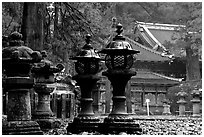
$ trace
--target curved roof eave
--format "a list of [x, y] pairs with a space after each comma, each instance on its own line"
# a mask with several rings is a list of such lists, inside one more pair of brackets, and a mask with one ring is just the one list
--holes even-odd
[[149, 71], [145, 71], [139, 70], [138, 72], [137, 70], [137, 75], [132, 77], [132, 79], [147, 79], [145, 80], [150, 79], [159, 80], [163, 81], [161, 80], [166, 80], [170, 82], [170, 81], [174, 83], [174, 82], [178, 82], [178, 83], [182, 81], [182, 78], [176, 78], [165, 76], [164, 75]]
[[[123, 37], [132, 45], [133, 49], [138, 50], [140, 51], [140, 55], [139, 53], [138, 56], [137, 60], [141, 60], [156, 61], [168, 61], [172, 60], [174, 56], [170, 54], [170, 55], [167, 54], [163, 52], [159, 52], [153, 49], [146, 47], [141, 44], [140, 44], [137, 42], [136, 42], [133, 40], [125, 36]], [[140, 59], [140, 56], [144, 56], [142, 57]], [[146, 56], [146, 59], [143, 58]], [[147, 55], [144, 55], [145, 54]]]

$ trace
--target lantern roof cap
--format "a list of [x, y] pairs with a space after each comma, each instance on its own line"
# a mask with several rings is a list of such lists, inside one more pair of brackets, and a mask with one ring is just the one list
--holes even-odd
[[91, 36], [92, 35], [88, 34], [86, 36], [85, 42], [86, 40], [86, 43], [82, 48], [81, 50], [76, 56], [71, 58], [72, 60], [76, 60], [91, 59], [100, 60], [100, 57], [96, 50], [96, 49], [93, 48], [90, 43], [91, 41]]
[[126, 40], [121, 33], [123, 32], [123, 28], [122, 24], [118, 23], [120, 24], [117, 24], [116, 29], [116, 31], [117, 35], [112, 39], [114, 40], [110, 42], [106, 47], [106, 48], [101, 50], [100, 53], [110, 54], [114, 53], [112, 54], [116, 53], [121, 54], [119, 53], [126, 54], [135, 54], [141, 52], [137, 50], [135, 50], [133, 49], [130, 43], [126, 41]]

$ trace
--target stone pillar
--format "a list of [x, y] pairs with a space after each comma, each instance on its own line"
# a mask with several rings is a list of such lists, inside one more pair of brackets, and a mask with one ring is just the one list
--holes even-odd
[[185, 98], [187, 95], [187, 93], [183, 91], [181, 91], [177, 93], [177, 95], [179, 98], [180, 99], [176, 102], [179, 104], [179, 116], [184, 116], [185, 114], [185, 105], [186, 103]]
[[36, 109], [33, 115], [32, 114], [32, 119], [38, 122], [40, 126], [43, 131], [46, 131], [52, 128], [55, 121], [53, 112], [51, 111], [50, 104], [50, 94], [54, 89], [54, 85], [50, 84], [41, 84], [37, 83], [34, 88], [36, 93], [38, 94], [38, 104]]
[[125, 88], [127, 83], [130, 79], [132, 76], [136, 74], [136, 72], [129, 70], [122, 71], [124, 70], [120, 71], [107, 71], [103, 72], [103, 75], [108, 77], [113, 87], [113, 98], [112, 96], [113, 104], [113, 108], [110, 114], [104, 119], [104, 123], [100, 128], [102, 133], [107, 134], [107, 133], [112, 134], [117, 134], [121, 132], [125, 132], [133, 134], [139, 134], [142, 130], [139, 126], [139, 124], [136, 124], [132, 118], [133, 117], [129, 116], [127, 112], [125, 102], [126, 104]]
[[74, 76], [73, 79], [75, 79], [80, 86], [81, 90], [81, 111], [80, 111], [78, 116], [81, 117], [85, 117], [94, 116], [92, 104], [93, 101], [92, 96], [92, 92], [96, 84], [96, 83], [99, 79], [99, 77], [98, 76], [90, 75], [81, 76], [77, 75], [78, 76]]
[[50, 104], [50, 93], [54, 91], [55, 86], [53, 83], [55, 82], [54, 77], [54, 73], [60, 72], [65, 67], [61, 64], [59, 64], [55, 67], [50, 61], [46, 59], [47, 55], [48, 54], [44, 51], [41, 52], [43, 59], [40, 63], [37, 64], [33, 67], [31, 72], [32, 72], [36, 82], [34, 86], [35, 91], [38, 95], [38, 104], [36, 109], [33, 115], [32, 114], [32, 119], [33, 119], [38, 122], [40, 126], [43, 131], [46, 131], [52, 128], [53, 128], [54, 123], [55, 121], [53, 112], [51, 111]]
[[200, 95], [201, 93], [197, 88], [193, 90], [191, 94], [192, 96], [192, 100], [191, 101], [193, 105], [193, 116], [200, 116], [200, 106], [201, 108], [200, 104], [201, 100], [200, 99]]
[[40, 129], [40, 128], [37, 122], [31, 120], [31, 113], [30, 94], [29, 90], [33, 87], [34, 81], [30, 76], [30, 70], [33, 64], [33, 63], [38, 62], [41, 60], [40, 55], [39, 53], [31, 50], [30, 48], [23, 46], [23, 42], [21, 41], [22, 37], [22, 35], [21, 34], [17, 32], [13, 32], [9, 37], [10, 41], [9, 43], [9, 47], [4, 48], [2, 51], [2, 59], [3, 69], [5, 72], [6, 77], [3, 80], [3, 87], [8, 94], [7, 115], [7, 122], [3, 122], [2, 129], [2, 134], [7, 135], [42, 135], [43, 133]]
[[94, 90], [96, 83], [99, 79], [99, 77], [95, 75], [88, 74], [86, 75], [77, 75], [73, 76], [73, 79], [77, 81], [77, 82], [80, 86], [81, 92], [81, 109], [77, 117], [75, 117], [73, 123], [70, 123], [68, 127], [67, 126], [67, 130], [68, 134], [70, 132], [76, 134], [77, 134], [83, 131], [97, 131], [98, 129], [98, 124], [99, 120], [97, 116], [96, 118], [94, 115], [92, 103], [93, 102], [92, 95], [92, 91]]
[[[106, 76], [107, 76], [113, 86], [113, 98], [112, 96], [113, 104], [113, 108], [110, 114], [109, 115], [109, 116], [113, 116], [117, 115], [119, 116], [123, 115], [121, 116], [127, 115], [127, 112], [125, 108], [126, 107], [125, 102], [126, 102], [125, 89], [127, 83], [130, 79], [132, 75], [135, 75], [135, 72], [130, 72], [125, 73], [121, 71], [122, 72], [116, 73], [111, 73], [107, 71], [102, 74]], [[118, 80], [119, 79], [121, 80]]]

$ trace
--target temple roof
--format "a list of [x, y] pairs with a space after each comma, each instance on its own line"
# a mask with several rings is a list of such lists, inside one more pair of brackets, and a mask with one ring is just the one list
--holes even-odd
[[175, 78], [162, 75], [154, 72], [143, 70], [138, 70], [137, 73], [137, 75], [132, 77], [131, 80], [133, 85], [134, 84], [140, 84], [147, 85], [145, 84], [155, 85], [153, 84], [160, 85], [174, 85], [178, 84], [183, 80], [181, 79]]
[[[161, 24], [147, 23], [141, 22], [137, 22], [136, 25], [136, 35], [140, 35], [138, 36], [143, 40], [142, 44], [141, 44], [125, 36], [122, 36], [127, 40], [125, 41], [129, 42], [134, 50], [139, 50], [140, 52], [140, 53], [136, 55], [136, 59], [140, 61], [170, 61], [174, 59], [174, 55], [168, 52], [168, 51], [164, 45], [163, 46], [164, 41], [170, 41], [172, 36], [175, 31], [179, 26], [180, 25]], [[109, 41], [111, 41], [114, 35], [114, 33], [110, 36]]]
[[167, 50], [165, 46], [164, 47], [165, 42], [170, 41], [168, 42], [175, 43], [175, 40], [172, 39], [172, 37], [178, 38], [179, 36], [177, 32], [178, 29], [185, 27], [186, 26], [181, 25], [163, 24], [156, 23], [152, 23], [136, 22], [136, 25], [135, 32], [144, 43], [145, 46], [149, 47], [158, 51], [158, 50], [162, 51], [166, 51]]
[[131, 44], [133, 49], [135, 50], [139, 50], [140, 52], [140, 53], [136, 55], [136, 59], [142, 61], [169, 61], [174, 58], [173, 57], [171, 54], [169, 54], [165, 53], [167, 52], [160, 52], [153, 49], [147, 47], [143, 45], [138, 43], [139, 42], [136, 42], [133, 40], [125, 36], [124, 37], [126, 40], [127, 41]]

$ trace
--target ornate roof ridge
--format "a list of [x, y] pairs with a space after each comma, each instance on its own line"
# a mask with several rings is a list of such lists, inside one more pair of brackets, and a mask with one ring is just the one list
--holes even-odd
[[[152, 74], [159, 77], [170, 80], [180, 82], [182, 81], [182, 78], [176, 78], [170, 77], [157, 73], [153, 72], [149, 70], [138, 70], [137, 73], [150, 74]], [[136, 78], [137, 76], [138, 75], [134, 76], [131, 78]]]
[[160, 29], [175, 30], [175, 28], [185, 27], [185, 25], [181, 25], [171, 24], [155, 23], [149, 23], [136, 21], [136, 24], [144, 25], [143, 26], [152, 28], [159, 29], [158, 27], [162, 27]]
[[139, 43], [125, 36], [123, 36], [124, 38], [135, 45], [136, 45], [146, 50], [155, 54], [157, 54], [163, 57], [165, 57], [169, 59], [173, 58], [172, 57], [172, 55], [164, 55], [167, 53], [163, 52], [159, 52], [150, 48], [146, 47]]

